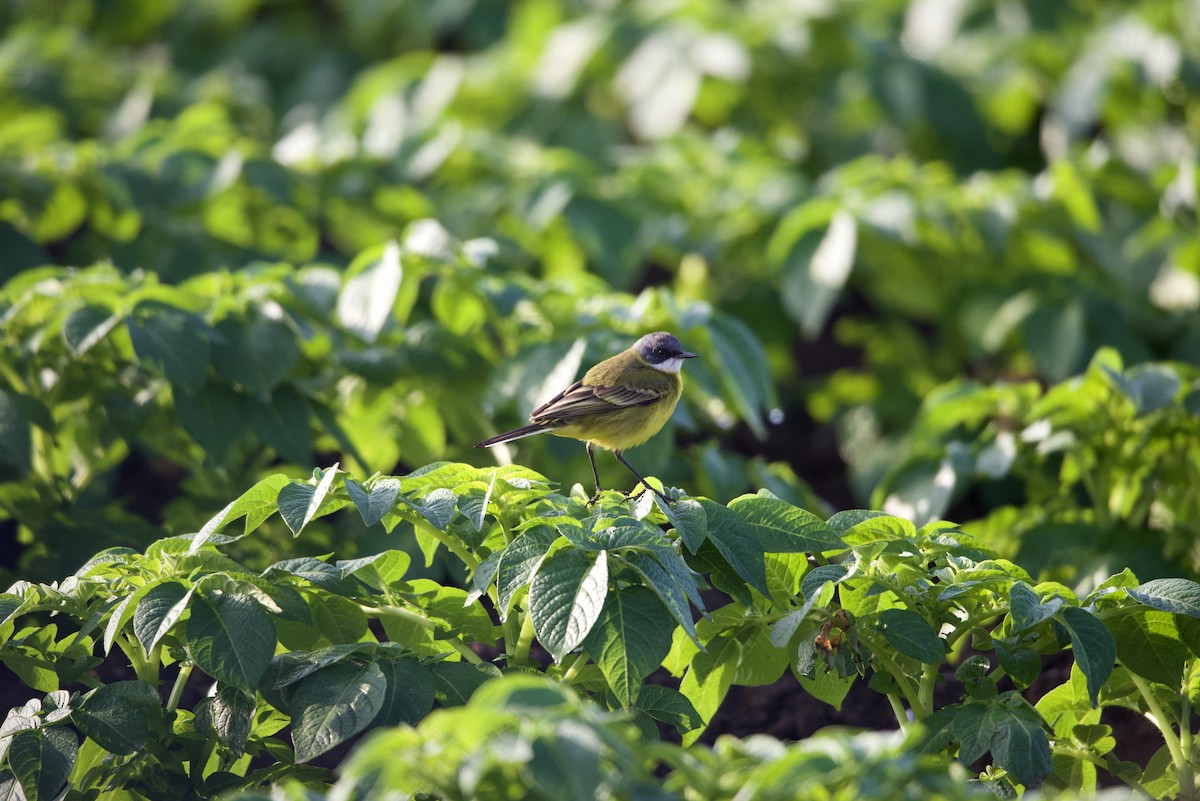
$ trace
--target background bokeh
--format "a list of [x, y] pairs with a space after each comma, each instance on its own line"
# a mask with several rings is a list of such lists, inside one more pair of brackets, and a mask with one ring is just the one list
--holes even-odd
[[[301, 475], [337, 461], [356, 475], [403, 473], [436, 460], [516, 459], [567, 485], [590, 480], [583, 448], [571, 441], [526, 439], [505, 455], [473, 450], [472, 443], [521, 421], [540, 398], [648, 330], [668, 328], [704, 357], [688, 364], [686, 397], [668, 431], [629, 456], [642, 471], [720, 502], [759, 486], [816, 511], [871, 505], [923, 520], [951, 516], [1032, 571], [1077, 585], [1129, 564], [1142, 579], [1199, 570], [1200, 393], [1200, 242], [1196, 213], [1200, 103], [1200, 9], [1193, 0], [1063, 2], [1021, 1], [530, 2], [9, 0], [0, 12], [0, 530], [11, 576], [61, 578], [98, 550], [192, 530], [266, 473]], [[283, 553], [372, 553], [386, 534], [333, 518], [294, 542], [282, 526], [237, 547]], [[602, 458], [605, 482], [622, 487], [623, 467]]]

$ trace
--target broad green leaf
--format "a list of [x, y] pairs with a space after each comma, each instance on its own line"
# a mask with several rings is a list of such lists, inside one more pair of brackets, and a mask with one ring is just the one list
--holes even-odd
[[72, 715], [72, 720], [82, 733], [113, 754], [130, 754], [142, 749], [150, 734], [149, 719], [161, 715], [161, 701], [154, 688], [141, 681], [119, 681], [104, 685], [87, 694]]
[[445, 531], [457, 512], [457, 498], [452, 490], [444, 488], [437, 488], [430, 491], [418, 500], [414, 500], [402, 495], [397, 496], [399, 501], [415, 510], [435, 528], [441, 531]]
[[186, 610], [193, 591], [179, 582], [169, 581], [156, 585], [138, 602], [133, 615], [134, 633], [148, 654], [180, 619]]
[[319, 482], [315, 485], [308, 483], [295, 482], [285, 485], [278, 493], [277, 504], [282, 517], [295, 536], [299, 535], [301, 531], [317, 514], [328, 493], [340, 466], [336, 463], [324, 471]]
[[838, 550], [846, 548], [841, 539], [823, 520], [808, 512], [778, 499], [751, 495], [737, 498], [729, 504], [729, 508], [733, 511], [755, 531], [764, 551], [771, 553], [789, 553], [794, 552], [817, 553]]
[[223, 461], [234, 444], [247, 428], [249, 406], [245, 397], [223, 385], [208, 383], [191, 393], [183, 391], [173, 393], [176, 413], [183, 428], [214, 460]]
[[218, 531], [227, 523], [245, 516], [245, 532], [248, 533], [256, 528], [278, 509], [277, 501], [280, 490], [292, 481], [284, 474], [274, 474], [261, 480], [209, 520], [192, 539], [188, 552], [193, 553], [197, 551]]
[[766, 573], [763, 551], [754, 529], [727, 507], [703, 498], [700, 502], [705, 511], [708, 524], [708, 541], [712, 542], [734, 570], [747, 584], [766, 596], [771, 597], [766, 581]]
[[[696, 655], [680, 683], [680, 692], [691, 701], [704, 726], [708, 725], [732, 685], [741, 657], [742, 644], [733, 636], [723, 635], [705, 644], [707, 650]], [[693, 744], [703, 732], [703, 728], [697, 727], [684, 734], [683, 741], [685, 746]]]
[[205, 386], [210, 358], [208, 330], [203, 321], [187, 311], [155, 301], [141, 302], [126, 322], [134, 349], [140, 361], [152, 365], [163, 373], [172, 385], [187, 395], [195, 395]]
[[1054, 617], [1065, 605], [1061, 598], [1054, 597], [1043, 603], [1035, 590], [1023, 582], [1015, 582], [1009, 587], [1010, 615], [1014, 632], [1021, 632], [1035, 627]]
[[762, 419], [762, 412], [772, 396], [767, 360], [761, 344], [745, 323], [738, 318], [723, 314], [715, 314], [709, 323], [708, 330], [715, 352], [716, 363], [713, 368], [724, 388], [726, 396], [731, 398], [741, 417], [760, 440], [766, 437], [766, 429]]
[[1129, 595], [1143, 604], [1162, 611], [1180, 614], [1195, 618], [1200, 618], [1200, 584], [1183, 578], [1166, 578], [1148, 581], [1136, 588], [1128, 590]]
[[530, 610], [538, 639], [557, 662], [580, 645], [599, 617], [608, 591], [608, 554], [602, 551], [594, 558], [576, 549], [564, 548], [543, 561], [530, 585], [529, 598]]
[[388, 684], [382, 706], [376, 721], [376, 725], [397, 725], [402, 724], [415, 725], [430, 713], [435, 699], [435, 682], [429, 668], [412, 658], [379, 661], [379, 666]]
[[550, 731], [533, 740], [530, 759], [524, 764], [524, 771], [538, 797], [568, 801], [589, 801], [596, 797], [596, 791], [602, 784], [601, 758], [606, 747], [595, 730], [581, 721], [567, 719], [561, 721]]
[[364, 525], [371, 526], [379, 522], [392, 508], [399, 492], [400, 484], [399, 480], [394, 478], [384, 478], [373, 483], [369, 491], [348, 475], [343, 475], [343, 482], [348, 494], [362, 517]]
[[698, 713], [687, 697], [673, 688], [655, 684], [646, 684], [641, 686], [634, 705], [635, 708], [644, 712], [652, 718], [673, 726], [682, 734], [702, 726], [703, 722]]
[[307, 398], [293, 387], [285, 384], [274, 389], [268, 400], [254, 400], [246, 404], [251, 425], [260, 440], [274, 449], [282, 459], [294, 464], [307, 465], [313, 462], [312, 449], [313, 434], [309, 423], [312, 411]]
[[1031, 649], [1017, 645], [1011, 646], [1000, 640], [994, 640], [994, 646], [1001, 666], [1007, 675], [1020, 687], [1027, 687], [1036, 680], [1041, 671], [1041, 657]]
[[306, 762], [324, 753], [365, 729], [375, 719], [383, 704], [388, 682], [378, 665], [372, 662], [362, 667], [342, 661], [308, 676], [297, 685], [290, 704], [294, 711], [292, 736], [297, 762]]
[[267, 678], [271, 680], [271, 689], [278, 689], [291, 685], [324, 668], [342, 661], [353, 655], [374, 652], [377, 646], [371, 643], [356, 642], [339, 644], [312, 651], [291, 651], [280, 654], [273, 658]]
[[264, 398], [286, 377], [301, 354], [295, 334], [283, 321], [270, 319], [256, 309], [244, 320], [228, 318], [216, 326], [218, 336], [212, 344], [212, 359], [214, 367], [223, 378], [256, 397]]
[[688, 594], [676, 579], [651, 555], [641, 552], [634, 551], [621, 554], [618, 558], [637, 572], [663, 603], [691, 639], [699, 644], [695, 627], [690, 610]]
[[695, 554], [707, 537], [707, 518], [703, 507], [696, 499], [684, 498], [669, 504], [665, 502], [654, 493], [644, 493], [650, 496], [678, 533], [680, 538], [691, 553]]
[[[870, 515], [852, 525], [841, 533], [844, 544], [851, 546], [861, 546], [875, 543], [905, 540], [912, 541], [916, 539], [916, 528], [912, 522], [906, 519], [889, 515]], [[830, 518], [829, 525], [833, 528], [834, 518]]]
[[0, 468], [9, 468], [19, 476], [25, 475], [32, 468], [31, 451], [32, 441], [29, 423], [17, 402], [15, 394], [0, 388]]
[[[799, 323], [806, 338], [812, 339], [819, 333], [854, 266], [857, 238], [857, 226], [854, 217], [843, 209], [838, 209], [832, 216], [829, 225], [823, 231], [811, 231], [798, 241], [787, 256], [780, 285], [785, 311]], [[817, 200], [823, 204], [829, 201]]]
[[190, 605], [191, 614], [186, 627], [186, 636], [190, 652], [201, 670], [220, 681], [248, 691], [254, 691], [271, 661], [276, 645], [275, 626], [270, 616], [251, 595], [217, 590], [208, 597], [196, 597]]
[[652, 590], [646, 587], [628, 587], [608, 593], [599, 617], [583, 641], [584, 647], [607, 679], [610, 688], [622, 705], [629, 706], [639, 695], [643, 679], [660, 666], [671, 647], [671, 635], [676, 622]]
[[1190, 657], [1189, 650], [1181, 639], [1175, 616], [1169, 613], [1150, 609], [1140, 609], [1135, 607], [1109, 621], [1107, 625], [1115, 641], [1117, 657], [1123, 665], [1141, 677], [1172, 687], [1180, 687], [1185, 664]]
[[123, 319], [121, 315], [113, 313], [111, 309], [101, 306], [90, 305], [76, 310], [69, 315], [63, 325], [63, 336], [72, 354], [77, 357], [83, 356], [95, 345], [104, 339]]
[[559, 538], [559, 532], [549, 526], [539, 525], [524, 532], [514, 539], [503, 552], [497, 570], [497, 586], [499, 605], [498, 612], [502, 621], [506, 619], [511, 607], [512, 599], [515, 593], [529, 582], [553, 542]]
[[379, 250], [373, 250], [363, 254], [350, 266], [347, 279], [338, 297], [336, 309], [337, 320], [345, 328], [366, 342], [373, 343], [391, 316], [403, 276], [400, 247], [396, 241], [390, 241]]
[[843, 701], [856, 680], [855, 675], [841, 677], [835, 672], [818, 666], [813, 677], [799, 675], [797, 679], [806, 692], [840, 712], [842, 708]]
[[1012, 777], [1028, 787], [1037, 786], [1053, 768], [1050, 746], [1041, 716], [1022, 699], [1014, 694], [1007, 697], [1002, 705], [992, 707], [991, 720], [996, 730], [991, 742], [991, 750], [997, 764], [1007, 770]]
[[466, 703], [480, 686], [491, 679], [501, 675], [499, 668], [489, 663], [474, 664], [463, 662], [435, 662], [430, 666], [434, 679], [436, 696], [445, 707], [460, 706]]
[[8, 764], [19, 782], [26, 801], [52, 801], [63, 790], [78, 752], [78, 742], [74, 734], [66, 728], [53, 727], [19, 732], [14, 736], [8, 749]]
[[219, 687], [215, 695], [210, 698], [206, 710], [208, 721], [219, 742], [239, 757], [243, 754], [250, 734], [256, 710], [255, 696], [234, 687], [224, 685]]
[[1092, 704], [1096, 705], [1101, 688], [1111, 675], [1117, 656], [1117, 648], [1112, 635], [1104, 624], [1090, 612], [1078, 607], [1066, 607], [1060, 612], [1059, 620], [1069, 633], [1077, 665], [1087, 678], [1087, 685]]
[[945, 642], [931, 625], [921, 616], [908, 610], [892, 608], [882, 611], [878, 617], [878, 626], [888, 643], [899, 652], [927, 664], [941, 664], [945, 659], [947, 651]]

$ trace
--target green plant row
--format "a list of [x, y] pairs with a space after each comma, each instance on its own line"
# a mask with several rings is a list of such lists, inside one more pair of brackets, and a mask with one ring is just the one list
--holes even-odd
[[[382, 736], [413, 747], [456, 719], [452, 713], [421, 725], [436, 705], [448, 709], [468, 703], [483, 684], [503, 674], [537, 672], [572, 689], [510, 683], [483, 702], [499, 730], [525, 732], [492, 742], [480, 776], [515, 782], [528, 777], [511, 759], [525, 744], [551, 761], [599, 738], [619, 751], [634, 731], [653, 732], [655, 720], [680, 732], [685, 750], [628, 756], [633, 777], [654, 775], [648, 757], [673, 767], [666, 786], [690, 786], [689, 770], [718, 779], [694, 744], [733, 685], [768, 684], [791, 672], [802, 690], [837, 707], [853, 683], [864, 681], [889, 702], [906, 743], [984, 769], [983, 780], [1003, 793], [1042, 785], [1090, 793], [1103, 773], [1150, 797], [1196, 798], [1193, 708], [1200, 665], [1200, 585], [1182, 578], [1141, 582], [1126, 569], [1081, 596], [1059, 582], [1039, 582], [951, 523], [914, 524], [879, 512], [844, 511], [824, 520], [763, 491], [722, 504], [667, 488], [674, 501], [609, 492], [591, 506], [578, 484], [568, 495], [528, 468], [435, 463], [402, 477], [376, 476], [360, 482], [333, 466], [302, 482], [275, 475], [254, 485], [193, 534], [159, 540], [141, 553], [125, 547], [102, 551], [70, 577], [50, 585], [19, 582], [0, 597], [0, 660], [37, 695], [3, 722], [4, 777], [32, 799], [53, 797], [69, 784], [76, 799], [120, 791], [151, 799], [207, 798], [225, 789], [257, 787], [288, 778], [322, 783], [338, 776], [311, 762], [369, 728], [419, 724], [425, 728]], [[318, 519], [347, 507], [368, 526], [411, 532], [428, 560], [441, 553], [460, 561], [470, 578], [465, 590], [410, 576], [411, 559], [396, 549], [348, 560], [292, 558], [253, 571], [222, 552], [278, 514], [297, 537]], [[1146, 766], [1123, 762], [1101, 713], [1112, 706], [1135, 710], [1156, 724], [1163, 745]], [[1067, 680], [1032, 699], [1021, 694], [1038, 679], [1045, 658], [1068, 651], [1075, 663]], [[538, 723], [513, 718], [526, 690], [543, 706], [570, 708], [578, 720]], [[444, 789], [464, 777], [439, 774], [430, 763], [396, 782]], [[645, 680], [661, 666], [680, 679], [677, 688]], [[129, 678], [107, 681], [104, 665], [132, 667]], [[359, 756], [364, 775], [383, 770], [376, 756]], [[580, 710], [575, 693], [618, 715]], [[819, 745], [790, 752], [800, 771]], [[189, 686], [212, 690], [188, 708]], [[953, 681], [954, 701], [935, 691]], [[912, 753], [920, 776], [931, 763]], [[607, 741], [608, 720], [622, 732]]]

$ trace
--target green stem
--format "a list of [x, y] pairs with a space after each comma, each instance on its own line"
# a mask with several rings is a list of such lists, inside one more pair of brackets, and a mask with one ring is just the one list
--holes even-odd
[[921, 704], [920, 711], [914, 711], [919, 720], [933, 713], [933, 696], [939, 674], [938, 665], [924, 664], [918, 692], [918, 698]]
[[166, 705], [166, 712], [173, 712], [177, 709], [184, 688], [193, 669], [193, 665], [182, 665], [179, 670]]
[[204, 772], [207, 765], [211, 758], [216, 746], [216, 737], [210, 737], [205, 743], [200, 755], [199, 759], [191, 764], [189, 773], [193, 786], [200, 787], [204, 777]]
[[946, 640], [948, 647], [952, 650], [957, 641], [976, 627], [983, 626], [992, 621], [1001, 617], [1009, 612], [1009, 606], [1006, 604], [990, 610], [986, 613], [975, 617], [968, 617], [958, 625], [947, 635]]
[[157, 686], [158, 678], [158, 668], [142, 657], [142, 645], [130, 635], [126, 634], [115, 641], [118, 646], [128, 659], [138, 679], [149, 684], [153, 687]]
[[[1177, 773], [1179, 781], [1180, 799], [1195, 799], [1195, 780], [1190, 761], [1184, 753], [1179, 741], [1163, 708], [1154, 695], [1152, 689], [1144, 679], [1130, 671], [1128, 674], [1146, 703], [1149, 712], [1148, 717], [1161, 733]], [[1181, 722], [1181, 729], [1187, 724]]]
[[525, 610], [522, 615], [522, 624], [512, 662], [513, 665], [522, 666], [529, 664], [529, 655], [534, 637], [534, 629], [530, 610]]
[[908, 675], [877, 642], [863, 632], [859, 630], [859, 638], [868, 648], [877, 660], [896, 681], [902, 694], [912, 710], [917, 720], [922, 720], [925, 716], [922, 705], [917, 689]]
[[431, 631], [437, 631], [437, 623], [420, 613], [403, 607], [388, 605], [375, 606], [359, 605], [361, 609], [369, 615], [376, 615], [382, 617], [392, 617], [401, 619]]
[[448, 641], [454, 649], [462, 655], [466, 661], [472, 664], [481, 664], [484, 660], [477, 654], [463, 641], [459, 638], [454, 638]]
[[887, 693], [886, 696], [896, 718], [899, 727], [901, 731], [907, 733], [910, 726], [907, 713], [900, 698], [892, 693]]
[[587, 655], [583, 652], [579, 652], [573, 661], [561, 678], [561, 682], [569, 684], [576, 678], [582, 667], [584, 667], [587, 661]]
[[[1106, 762], [1093, 754], [1068, 746], [1056, 745], [1052, 747], [1053, 753], [1073, 759], [1089, 762], [1108, 771], [1109, 767]], [[1136, 780], [1126, 779], [1125, 781], [1130, 788], [1151, 801], [1155, 801], [1155, 796], [1147, 790]]]
[[459, 540], [436, 528], [422, 518], [415, 521], [414, 525], [440, 542], [449, 550], [461, 559], [468, 567], [473, 569], [478, 566], [481, 560], [476, 556]]
[[520, 634], [520, 620], [518, 616], [510, 611], [504, 622], [504, 637], [506, 661], [510, 664], [514, 664], [516, 650]]

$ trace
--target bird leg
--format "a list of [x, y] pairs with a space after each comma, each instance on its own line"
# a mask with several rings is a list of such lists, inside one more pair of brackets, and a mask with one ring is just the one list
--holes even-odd
[[653, 492], [666, 503], [671, 504], [673, 500], [658, 490], [652, 487], [640, 473], [623, 457], [622, 452], [618, 450], [612, 451], [616, 457], [639, 481], [644, 486], [649, 490]]
[[591, 441], [587, 441], [585, 447], [590, 461], [596, 489], [595, 493], [588, 503], [593, 504], [598, 501], [602, 490], [598, 473], [594, 458], [594, 445]]

